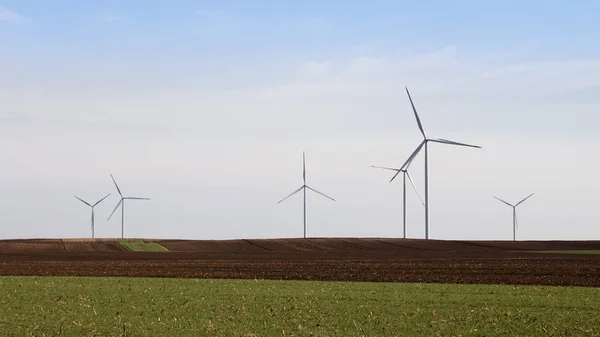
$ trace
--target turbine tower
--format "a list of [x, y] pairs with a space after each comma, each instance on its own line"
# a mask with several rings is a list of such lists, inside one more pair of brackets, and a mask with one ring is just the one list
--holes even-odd
[[124, 238], [124, 208], [125, 200], [150, 200], [149, 198], [131, 197], [124, 197], [119, 188], [112, 174], [110, 174], [116, 188], [121, 198], [120, 200], [107, 220], [108, 221], [119, 207], [120, 205], [121, 207], [122, 219], [121, 224], [122, 222], [122, 238]]
[[[405, 88], [409, 99], [420, 131], [423, 136], [423, 140], [421, 143], [401, 168], [401, 169], [405, 169], [424, 146], [425, 156], [425, 239], [429, 239], [429, 226], [430, 222], [429, 211], [430, 210], [429, 203], [428, 160], [428, 143], [432, 142], [444, 144], [477, 148], [481, 148], [480, 146], [461, 143], [444, 139], [432, 139], [427, 137], [410, 94], [408, 89], [406, 86]], [[400, 174], [399, 170], [396, 175]]]
[[527, 197], [519, 202], [517, 204], [513, 205], [499, 198], [494, 196], [496, 199], [513, 208], [513, 241], [516, 241], [517, 218], [516, 209], [515, 208], [535, 194], [533, 193]]
[[406, 167], [406, 168], [399, 169], [386, 167], [374, 166], [370, 167], [396, 171], [397, 173], [390, 181], [390, 182], [394, 180], [397, 175], [401, 172], [403, 173], [403, 238], [406, 239], [406, 230], [407, 226], [406, 221], [407, 220], [406, 213], [406, 182], [407, 177], [413, 187], [422, 204], [425, 205], [421, 197], [418, 192], [417, 188], [408, 171], [408, 166], [410, 166], [410, 161]]
[[109, 194], [107, 195], [95, 203], [93, 204], [91, 204], [76, 196], [73, 196], [88, 206], [91, 207], [91, 226], [92, 238], [96, 237], [95, 236], [94, 214], [94, 210], [97, 205], [109, 196], [111, 195]]
[[306, 217], [307, 213], [306, 206], [306, 189], [310, 189], [310, 190], [327, 198], [335, 202], [336, 200], [314, 189], [306, 184], [306, 171], [305, 158], [305, 154], [303, 151], [303, 185], [299, 188], [283, 199], [278, 202], [278, 204], [282, 202], [297, 193], [301, 191], [303, 191], [304, 202], [303, 213], [304, 234], [304, 238], [306, 238]]

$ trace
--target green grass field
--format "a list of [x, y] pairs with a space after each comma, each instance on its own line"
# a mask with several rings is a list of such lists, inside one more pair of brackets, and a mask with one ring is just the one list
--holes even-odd
[[590, 254], [595, 255], [600, 254], [600, 250], [553, 250], [549, 251], [538, 251], [536, 252], [543, 253], [549, 253], [568, 254]]
[[172, 279], [144, 278], [31, 277], [0, 277], [0, 336], [293, 336], [600, 336], [600, 289], [595, 288], [481, 285], [457, 285], [283, 281]]
[[146, 242], [141, 239], [119, 239], [119, 244], [129, 250], [138, 252], [140, 251], [163, 252], [169, 251], [168, 249], [161, 245], [157, 243], [151, 242]]

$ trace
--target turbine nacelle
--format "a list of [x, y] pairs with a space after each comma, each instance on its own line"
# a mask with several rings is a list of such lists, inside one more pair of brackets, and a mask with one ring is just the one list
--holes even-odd
[[306, 171], [305, 154], [303, 151], [303, 185], [284, 198], [280, 200], [277, 204], [279, 204], [285, 200], [289, 198], [299, 192], [302, 191], [304, 192], [304, 238], [306, 238], [306, 189], [308, 189], [335, 202], [336, 200], [332, 198], [321, 192], [320, 192], [306, 184]]
[[98, 205], [98, 204], [104, 200], [109, 196], [111, 195], [110, 193], [104, 197], [96, 202], [97, 203], [91, 204], [80, 198], [76, 196], [74, 196], [74, 197], [82, 202], [88, 206], [93, 208]]
[[[423, 140], [401, 168], [406, 170], [412, 161], [421, 150], [423, 148], [425, 148], [425, 239], [429, 239], [429, 197], [428, 174], [428, 142], [433, 142], [450, 145], [463, 146], [477, 148], [481, 148], [480, 146], [457, 142], [444, 139], [432, 139], [427, 137], [423, 126], [409, 91], [407, 87], [405, 87], [418, 127], [423, 137]], [[399, 170], [393, 178], [392, 178], [390, 182], [401, 172]]]
[[[422, 204], [425, 205], [423, 201], [413, 180], [408, 171], [408, 169], [384, 167], [378, 166], [372, 166], [370, 167], [376, 168], [395, 171], [398, 173], [389, 181], [392, 182], [397, 175], [402, 172], [408, 179], [413, 187], [413, 188]], [[404, 188], [405, 190], [405, 185]]]
[[517, 206], [518, 206], [535, 194], [533, 193], [531, 194], [514, 205], [506, 201], [495, 196], [493, 197], [495, 198], [513, 209], [513, 241], [516, 241], [516, 231], [518, 228], [517, 214], [516, 211]]
[[536, 193], [533, 193], [531, 194], [514, 205], [509, 203], [506, 201], [495, 196], [493, 197], [505, 204], [511, 207], [515, 208], [521, 204], [535, 194]]
[[87, 202], [81, 198], [74, 196], [75, 198], [79, 200], [83, 203], [88, 206], [92, 209], [91, 216], [91, 225], [92, 237], [93, 239], [95, 235], [94, 230], [95, 232], [94, 221], [94, 208], [101, 202], [111, 195], [109, 194], [107, 195], [93, 204]]
[[[451, 145], [464, 146], [468, 147], [481, 148], [480, 146], [457, 142], [445, 139], [432, 139], [427, 137], [422, 124], [411, 96], [409, 91], [407, 87], [405, 87], [409, 100], [419, 128], [423, 137], [423, 142], [425, 143], [430, 142], [434, 142]], [[416, 152], [420, 151], [420, 147]]]
[[121, 207], [122, 219], [122, 238], [124, 238], [124, 204], [125, 200], [150, 200], [149, 198], [135, 197], [125, 197], [122, 193], [112, 174], [110, 174], [110, 175], [115, 186], [120, 196], [120, 200], [119, 201], [106, 221], [110, 220], [113, 215], [117, 210], [120, 206]]

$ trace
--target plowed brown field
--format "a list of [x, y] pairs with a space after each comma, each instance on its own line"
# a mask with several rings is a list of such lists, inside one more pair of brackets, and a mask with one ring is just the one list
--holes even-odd
[[451, 241], [396, 239], [337, 239], [284, 239], [201, 241], [179, 240], [145, 240], [156, 242], [168, 248], [170, 252], [131, 252], [121, 247], [116, 239], [75, 240], [69, 239], [0, 240], [0, 275], [115, 276], [289, 279], [312, 280], [409, 282], [518, 284], [527, 285], [600, 286], [600, 255], [564, 254], [551, 254], [537, 252], [553, 250], [600, 250], [600, 241], [581, 241], [577, 242], [555, 241], [506, 242], [500, 241]]

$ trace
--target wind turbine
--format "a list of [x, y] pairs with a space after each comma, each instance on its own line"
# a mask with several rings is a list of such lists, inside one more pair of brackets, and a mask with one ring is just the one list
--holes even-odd
[[112, 174], [110, 174], [112, 179], [121, 198], [120, 200], [107, 220], [108, 221], [119, 207], [120, 206], [121, 206], [122, 220], [122, 238], [124, 238], [124, 208], [125, 200], [150, 200], [149, 198], [131, 197], [124, 197], [119, 188]]
[[304, 232], [304, 238], [306, 238], [306, 213], [307, 215], [306, 206], [306, 189], [310, 189], [310, 190], [327, 198], [335, 202], [336, 200], [314, 189], [306, 184], [306, 171], [305, 158], [305, 154], [303, 151], [303, 185], [299, 188], [283, 199], [278, 202], [278, 204], [282, 202], [302, 190], [303, 191], [304, 203], [303, 213], [304, 217], [303, 216]]
[[94, 210], [95, 206], [96, 206], [110, 195], [109, 193], [108, 195], [107, 195], [95, 203], [93, 204], [91, 204], [76, 196], [73, 196], [82, 202], [92, 208], [91, 216], [91, 224], [92, 238], [96, 237], [95, 236], [94, 233], [95, 232], [94, 221]]
[[[444, 144], [470, 147], [477, 148], [481, 148], [480, 146], [461, 143], [444, 139], [432, 139], [427, 137], [410, 94], [408, 89], [406, 86], [405, 88], [409, 99], [420, 131], [423, 136], [423, 140], [420, 144], [401, 168], [401, 169], [405, 169], [424, 146], [425, 156], [425, 239], [429, 239], [429, 194], [428, 171], [428, 143], [432, 142]], [[398, 171], [392, 179], [393, 180], [401, 171]]]
[[[425, 205], [419, 194], [417, 189], [408, 171], [408, 166], [410, 166], [410, 161], [406, 167], [399, 169], [386, 167], [374, 166], [370, 167], [395, 171], [399, 174], [401, 171], [403, 174], [403, 238], [406, 239], [406, 198], [406, 182], [407, 177], [413, 187], [422, 204]], [[393, 181], [397, 174], [389, 181]]]
[[496, 199], [513, 208], [513, 241], [516, 241], [517, 218], [516, 211], [516, 207], [518, 206], [529, 198], [535, 194], [533, 193], [527, 197], [519, 202], [517, 204], [513, 205], [499, 198], [494, 196]]

